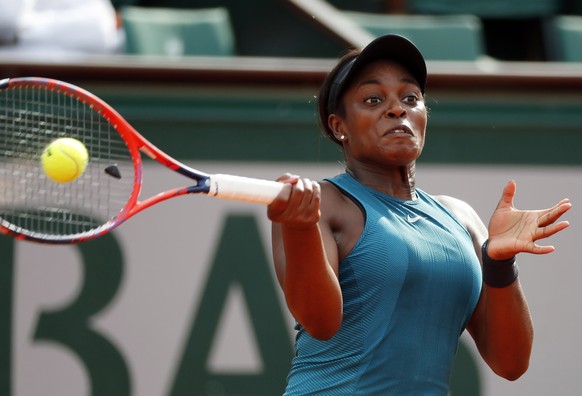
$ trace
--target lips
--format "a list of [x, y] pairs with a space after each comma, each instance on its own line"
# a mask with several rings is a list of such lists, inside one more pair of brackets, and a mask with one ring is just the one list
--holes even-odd
[[387, 131], [386, 131], [384, 135], [404, 134], [412, 136], [414, 136], [412, 131], [408, 126], [404, 125], [399, 125], [395, 127]]

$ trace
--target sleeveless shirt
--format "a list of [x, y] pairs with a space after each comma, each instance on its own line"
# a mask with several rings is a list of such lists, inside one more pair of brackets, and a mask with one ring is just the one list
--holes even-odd
[[469, 233], [448, 210], [432, 197], [417, 188], [417, 199], [408, 201], [400, 200], [364, 186], [346, 173], [328, 180], [361, 207], [365, 218], [363, 231], [352, 251], [339, 263], [339, 278], [343, 299], [343, 319], [339, 330], [331, 339], [324, 341], [313, 338], [297, 323], [296, 328], [295, 354], [288, 377], [285, 396], [300, 395], [382, 396], [391, 395], [447, 395], [453, 362], [460, 337], [477, 303], [481, 290], [481, 268]]

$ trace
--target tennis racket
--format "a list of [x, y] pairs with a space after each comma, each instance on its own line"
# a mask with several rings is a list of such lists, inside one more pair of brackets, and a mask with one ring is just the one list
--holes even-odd
[[[152, 144], [136, 131], [123, 117], [104, 101], [87, 91], [71, 84], [47, 78], [27, 77], [0, 80], [0, 232], [21, 239], [54, 244], [73, 244], [96, 238], [111, 231], [133, 216], [145, 209], [168, 199], [188, 194], [202, 194], [213, 197], [263, 204], [269, 204], [282, 189], [283, 183], [223, 174], [207, 174], [191, 168], [170, 157]], [[57, 183], [46, 176], [41, 165], [41, 154], [45, 147], [56, 139], [65, 137], [79, 140], [86, 146], [89, 158], [87, 168], [81, 176], [69, 183]], [[191, 186], [172, 189], [139, 201], [142, 184], [142, 153], [179, 174], [194, 180]]]

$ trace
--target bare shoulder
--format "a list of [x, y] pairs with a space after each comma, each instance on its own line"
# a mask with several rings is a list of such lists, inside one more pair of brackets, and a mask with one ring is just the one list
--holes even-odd
[[343, 218], [342, 214], [349, 215], [350, 207], [355, 205], [352, 200], [343, 193], [332, 183], [328, 181], [320, 181], [322, 203], [321, 208], [322, 212], [322, 216], [331, 221], [334, 219]]
[[346, 196], [332, 183], [328, 181], [324, 180], [319, 183], [321, 187], [322, 198], [329, 202], [333, 202], [337, 204], [341, 204], [341, 202], [345, 200]]
[[487, 230], [485, 225], [475, 210], [465, 201], [446, 195], [440, 195], [433, 197], [450, 211], [469, 232], [477, 244], [487, 235]]
[[321, 183], [321, 219], [332, 235], [338, 247], [339, 260], [342, 260], [352, 249], [362, 233], [364, 226], [364, 215], [361, 208], [350, 198], [331, 182], [325, 181]]
[[449, 210], [456, 216], [460, 218], [462, 217], [476, 215], [476, 213], [470, 205], [464, 201], [450, 196], [444, 195], [438, 195], [433, 197]]

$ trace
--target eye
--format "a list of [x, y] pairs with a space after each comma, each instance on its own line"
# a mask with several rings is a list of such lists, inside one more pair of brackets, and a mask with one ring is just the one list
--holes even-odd
[[365, 98], [364, 102], [367, 104], [373, 105], [381, 103], [383, 100], [380, 96], [376, 96], [374, 95], [366, 98]]
[[408, 104], [416, 104], [414, 103], [418, 102], [419, 98], [417, 95], [411, 94], [412, 95], [408, 95], [403, 98], [403, 101]]

